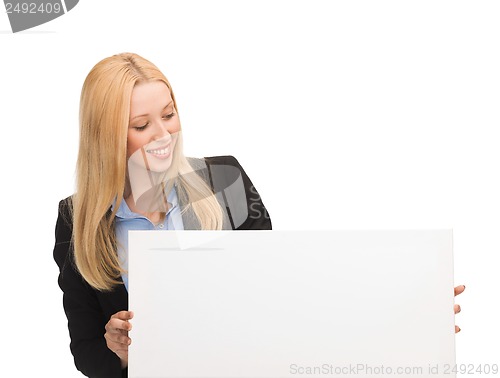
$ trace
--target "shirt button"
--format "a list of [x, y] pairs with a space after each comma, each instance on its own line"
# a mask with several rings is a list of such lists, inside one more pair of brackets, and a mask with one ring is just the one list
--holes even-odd
[[162, 229], [164, 226], [164, 224], [159, 224], [159, 226], [158, 227]]

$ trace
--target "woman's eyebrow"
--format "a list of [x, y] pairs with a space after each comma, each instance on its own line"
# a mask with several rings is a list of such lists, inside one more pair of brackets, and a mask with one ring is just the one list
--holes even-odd
[[[133, 117], [133, 118], [130, 119], [130, 121], [134, 120], [135, 118], [144, 117], [142, 116], [146, 116], [149, 114], [141, 114], [143, 115], [138, 115]], [[169, 107], [173, 102], [173, 100], [171, 100], [162, 110], [162, 111]]]

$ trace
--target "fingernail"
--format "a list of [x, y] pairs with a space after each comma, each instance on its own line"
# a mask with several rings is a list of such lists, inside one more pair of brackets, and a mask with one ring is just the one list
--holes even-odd
[[466, 286], [464, 285], [462, 285], [465, 291]]
[[461, 330], [460, 326], [459, 328], [458, 326], [458, 332], [462, 331]]

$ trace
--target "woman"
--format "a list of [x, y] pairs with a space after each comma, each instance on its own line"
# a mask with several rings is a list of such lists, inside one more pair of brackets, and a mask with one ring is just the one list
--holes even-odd
[[[77, 193], [59, 203], [54, 256], [60, 270], [59, 285], [64, 293], [63, 299], [71, 340], [70, 346], [77, 368], [88, 377], [127, 377], [129, 332], [133, 313], [128, 310], [127, 244], [127, 231], [133, 229], [204, 229], [208, 230], [233, 229], [271, 229], [271, 220], [257, 191], [236, 159], [230, 155], [203, 159], [187, 158], [182, 153], [182, 136], [177, 106], [171, 86], [163, 74], [150, 62], [135, 54], [123, 53], [102, 60], [90, 72], [83, 85], [80, 106], [80, 142], [77, 166]], [[455, 287], [455, 295], [460, 294], [466, 287]], [[455, 304], [455, 314], [461, 310]]]
[[156, 66], [136, 54], [124, 53], [106, 58], [93, 67], [83, 85], [80, 104], [80, 142], [77, 166], [77, 193], [59, 203], [54, 257], [60, 269], [59, 285], [64, 293], [63, 299], [71, 340], [70, 347], [77, 368], [84, 374], [91, 377], [127, 377], [130, 320], [134, 314], [128, 311], [127, 242], [127, 231], [131, 229], [197, 229], [210, 230], [233, 229], [271, 229], [271, 220], [256, 189], [236, 159], [230, 155], [202, 159], [186, 158], [182, 150], [182, 136], [177, 105], [169, 82]]

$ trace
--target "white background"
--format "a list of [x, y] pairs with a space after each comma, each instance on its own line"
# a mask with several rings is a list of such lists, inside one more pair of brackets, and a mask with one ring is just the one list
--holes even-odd
[[457, 335], [457, 363], [477, 365], [499, 363], [498, 292], [500, 209], [500, 154], [498, 130], [500, 118], [500, 5], [494, 1], [469, 2], [455, 1], [165, 1], [83, 0], [71, 11], [59, 19], [24, 32], [12, 34], [5, 12], [0, 14], [1, 185], [3, 258], [0, 268], [2, 346], [3, 354], [0, 376], [32, 377], [41, 371], [53, 377], [78, 377], [68, 348], [69, 340], [57, 278], [58, 270], [52, 256], [58, 201], [73, 192], [78, 136], [78, 107], [80, 91], [87, 72], [100, 60], [115, 53], [133, 51], [154, 62], [169, 78], [177, 98], [188, 156], [235, 155], [253, 181], [271, 215], [274, 229], [329, 229], [454, 228], [455, 284], [467, 284], [467, 291], [457, 299], [463, 310], [456, 320], [463, 331]]

